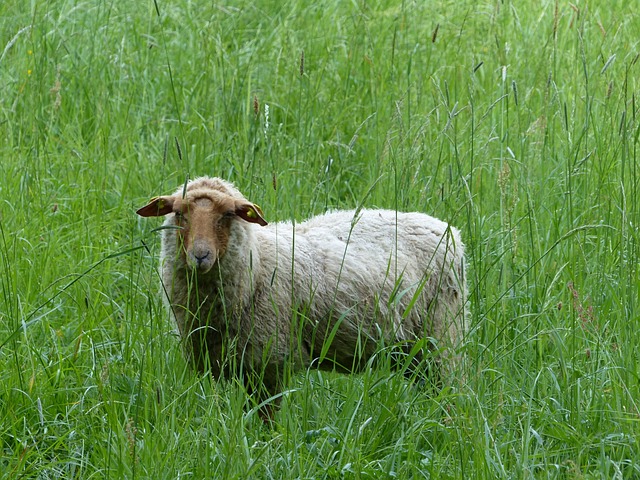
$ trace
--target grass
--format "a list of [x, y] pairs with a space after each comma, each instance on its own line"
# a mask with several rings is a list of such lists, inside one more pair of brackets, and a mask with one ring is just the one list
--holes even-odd
[[[638, 68], [640, 16], [627, 2], [364, 2], [240, 1], [231, 6], [202, 1], [90, 2], [6, 0], [0, 4], [0, 472], [2, 478], [636, 478], [640, 477], [639, 280]], [[294, 377], [272, 427], [263, 426], [239, 385], [198, 377], [187, 368], [160, 297], [156, 269], [159, 242], [152, 223], [139, 220], [133, 212], [151, 196], [170, 192], [187, 177], [206, 174], [229, 178], [262, 207], [268, 220], [302, 219], [330, 208], [379, 207], [429, 212], [460, 227], [467, 246], [471, 321], [460, 385], [429, 396], [383, 368], [352, 377], [311, 371]]]

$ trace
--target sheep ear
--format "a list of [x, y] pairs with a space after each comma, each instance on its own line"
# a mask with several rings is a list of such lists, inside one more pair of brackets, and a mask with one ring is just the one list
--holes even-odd
[[262, 226], [266, 226], [268, 223], [263, 217], [263, 213], [261, 209], [257, 204], [247, 203], [241, 203], [236, 206], [235, 213], [241, 218], [246, 221], [252, 223], [257, 223]]
[[152, 198], [148, 204], [141, 208], [136, 211], [137, 214], [144, 217], [161, 216], [167, 215], [173, 211], [173, 207], [174, 201], [173, 197], [163, 196], [165, 197], [158, 197]]

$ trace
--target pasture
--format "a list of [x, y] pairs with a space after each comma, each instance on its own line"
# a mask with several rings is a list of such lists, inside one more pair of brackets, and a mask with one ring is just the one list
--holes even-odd
[[[477, 478], [640, 478], [640, 235], [640, 140], [640, 15], [630, 2], [534, 1], [255, 1], [153, 0], [135, 2], [3, 0], [0, 9], [0, 478], [448, 479]], [[213, 380], [190, 371], [158, 292], [159, 221], [146, 221], [134, 214], [151, 196], [170, 193], [187, 178], [206, 174], [226, 178], [262, 207], [268, 221], [301, 220], [330, 209], [365, 207], [427, 212], [460, 228], [466, 246], [470, 328], [453, 384], [436, 391], [416, 387], [386, 365], [352, 376], [309, 370], [292, 378], [272, 425], [264, 425], [238, 382]]]

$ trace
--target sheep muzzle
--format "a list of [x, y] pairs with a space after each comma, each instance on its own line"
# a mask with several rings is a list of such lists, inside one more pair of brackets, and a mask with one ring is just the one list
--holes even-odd
[[200, 240], [196, 240], [186, 253], [188, 266], [193, 270], [203, 274], [209, 272], [217, 259], [217, 254], [214, 249], [212, 249], [206, 241]]

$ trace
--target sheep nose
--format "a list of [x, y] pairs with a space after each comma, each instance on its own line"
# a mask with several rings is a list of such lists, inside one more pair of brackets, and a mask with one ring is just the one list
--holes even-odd
[[189, 261], [191, 268], [198, 270], [201, 273], [207, 273], [212, 267], [215, 261], [215, 254], [206, 242], [196, 241], [188, 253]]
[[209, 251], [208, 251], [203, 254], [200, 254], [194, 253], [194, 257], [195, 257], [198, 268], [202, 265], [203, 261], [204, 261], [209, 257], [210, 253]]

